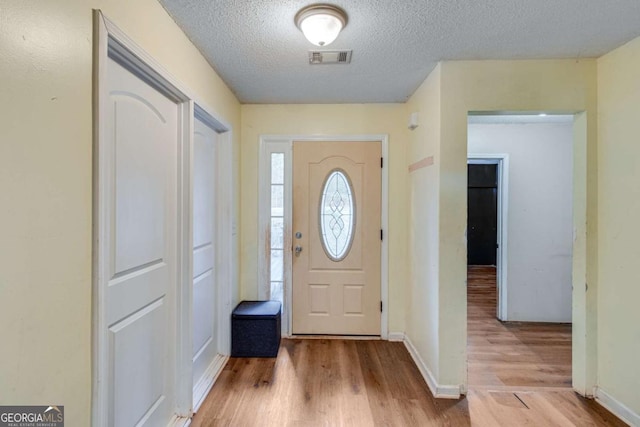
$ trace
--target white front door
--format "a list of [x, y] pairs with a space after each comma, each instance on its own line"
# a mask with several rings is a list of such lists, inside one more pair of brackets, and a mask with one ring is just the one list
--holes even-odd
[[106, 115], [107, 143], [102, 148], [100, 166], [106, 169], [100, 176], [108, 178], [99, 183], [99, 190], [106, 193], [102, 239], [100, 282], [104, 285], [104, 305], [108, 338], [106, 342], [108, 397], [106, 424], [110, 426], [161, 426], [167, 424], [175, 412], [176, 333], [177, 253], [178, 205], [177, 201], [178, 129], [179, 105], [114, 61], [109, 58], [107, 66], [108, 111]]
[[218, 353], [217, 329], [216, 320], [217, 295], [215, 257], [215, 198], [215, 174], [217, 133], [196, 117], [194, 124], [193, 181], [193, 345], [192, 352], [193, 368], [194, 402], [199, 401], [203, 396], [195, 395], [197, 387], [202, 380], [205, 372]]
[[377, 142], [293, 142], [293, 237], [292, 330], [294, 334], [380, 335], [381, 295], [380, 281], [381, 249], [381, 144]]

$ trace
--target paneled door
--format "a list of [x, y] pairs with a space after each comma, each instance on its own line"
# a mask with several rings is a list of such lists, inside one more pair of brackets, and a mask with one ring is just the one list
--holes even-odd
[[497, 177], [497, 164], [468, 164], [468, 181], [467, 252], [467, 265], [496, 265], [497, 257], [497, 226], [498, 222], [497, 201], [498, 182]]
[[106, 343], [108, 391], [107, 426], [159, 426], [167, 424], [176, 411], [175, 381], [176, 363], [176, 333], [177, 255], [178, 205], [177, 201], [178, 129], [179, 105], [110, 58], [107, 65], [108, 111], [106, 115], [107, 142], [101, 153], [101, 165], [107, 170], [100, 175], [107, 178], [100, 185], [100, 190], [106, 193], [104, 249], [101, 253], [102, 281], [105, 285], [104, 302], [108, 339]]
[[380, 335], [381, 195], [381, 146], [379, 142], [293, 142], [293, 237], [292, 330], [294, 334], [361, 335]]
[[215, 131], [196, 117], [194, 125], [193, 177], [193, 346], [192, 350], [194, 395], [194, 401], [198, 401], [203, 396], [195, 395], [196, 391], [207, 369], [217, 355], [218, 351], [216, 316], [216, 301], [217, 297], [215, 258], [215, 188], [216, 143], [218, 135]]

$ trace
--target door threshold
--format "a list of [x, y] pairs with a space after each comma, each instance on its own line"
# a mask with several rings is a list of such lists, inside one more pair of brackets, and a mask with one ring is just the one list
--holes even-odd
[[477, 391], [500, 392], [519, 392], [523, 393], [532, 392], [560, 392], [575, 391], [571, 386], [539, 386], [531, 385], [533, 386], [521, 385], [516, 386], [500, 385], [468, 385], [468, 391]]
[[341, 340], [381, 340], [380, 335], [373, 335], [369, 336], [365, 335], [333, 335], [311, 334], [295, 334], [282, 338], [287, 339], [318, 339]]

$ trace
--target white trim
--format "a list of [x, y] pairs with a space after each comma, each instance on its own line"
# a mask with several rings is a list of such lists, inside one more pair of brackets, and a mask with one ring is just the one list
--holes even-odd
[[461, 395], [462, 386], [458, 385], [442, 385], [438, 384], [434, 376], [423, 360], [408, 336], [405, 335], [404, 344], [428, 386], [432, 394], [436, 398], [455, 399], [459, 399]]
[[383, 230], [383, 238], [381, 250], [381, 297], [383, 308], [381, 315], [381, 339], [388, 339], [388, 324], [389, 302], [388, 294], [389, 292], [389, 196], [389, 156], [388, 135], [381, 135], [383, 165], [382, 172], [382, 189], [381, 202], [382, 206], [381, 217], [381, 226]]
[[404, 342], [406, 338], [406, 337], [405, 333], [401, 332], [389, 332], [388, 335], [388, 341], [393, 342]]
[[218, 353], [227, 356], [231, 354], [231, 318], [233, 289], [237, 289], [237, 276], [236, 272], [237, 258], [237, 232], [235, 222], [235, 205], [236, 185], [233, 170], [233, 139], [232, 130], [219, 134], [217, 150], [217, 164], [216, 187], [217, 194], [216, 205], [216, 231], [217, 251], [216, 255], [217, 263], [217, 321]]
[[298, 334], [294, 334], [286, 338], [293, 339], [316, 340], [329, 340], [352, 341], [383, 341], [379, 336], [374, 336], [366, 335], [362, 336], [358, 335], [312, 335]]
[[508, 234], [509, 166], [509, 154], [503, 153], [494, 154], [474, 153], [467, 154], [467, 164], [497, 164], [498, 190], [498, 216], [497, 239], [498, 246], [497, 255], [496, 277], [498, 292], [497, 317], [502, 321], [508, 321]]
[[194, 397], [193, 412], [195, 413], [199, 409], [218, 378], [222, 372], [230, 356], [225, 356], [218, 354], [207, 369], [202, 377], [195, 386], [193, 391]]
[[212, 110], [197, 100], [194, 103], [194, 115], [200, 120], [212, 129], [216, 131], [219, 135], [230, 131], [230, 126], [211, 112]]
[[[319, 141], [363, 142], [372, 141], [381, 142], [381, 155], [384, 159], [384, 165], [382, 169], [381, 208], [381, 226], [384, 231], [384, 236], [381, 249], [381, 298], [383, 305], [380, 333], [381, 339], [388, 339], [388, 296], [389, 282], [388, 273], [389, 251], [388, 225], [389, 195], [389, 159], [388, 134], [375, 134], [373, 135], [260, 135], [259, 184], [258, 192], [259, 203], [258, 270], [258, 297], [262, 299], [269, 297], [260, 283], [270, 282], [266, 253], [266, 231], [269, 201], [267, 195], [269, 195], [267, 173], [270, 169], [268, 154], [272, 152], [285, 152], [285, 237], [285, 249], [290, 243], [291, 226], [292, 194], [291, 190], [292, 166], [291, 152], [294, 141], [308, 142]], [[285, 250], [285, 288], [284, 293], [285, 303], [283, 309], [283, 336], [291, 336], [291, 281], [291, 252]], [[287, 151], [272, 149], [272, 147], [287, 147]]]
[[[573, 235], [572, 258], [572, 386], [577, 393], [587, 397], [593, 396], [597, 382], [598, 362], [597, 303], [598, 287], [597, 276], [589, 264], [589, 248], [597, 243], [597, 236], [587, 233], [591, 226], [586, 213], [590, 212], [591, 189], [594, 185], [597, 192], [597, 183], [588, 183], [588, 174], [595, 173], [590, 164], [591, 141], [590, 123], [597, 120], [597, 113], [583, 111], [574, 113], [573, 132], [573, 158], [572, 221]], [[593, 279], [596, 283], [587, 283]]]
[[100, 27], [99, 31], [100, 35], [108, 39], [103, 41], [107, 44], [107, 54], [111, 56], [125, 67], [148, 79], [147, 82], [153, 85], [161, 92], [177, 101], [189, 101], [192, 97], [189, 96], [183, 85], [166, 70], [163, 66], [147, 53], [125, 33], [106, 17], [102, 13], [100, 10], [93, 10], [97, 14], [97, 18]]
[[640, 426], [640, 415], [619, 401], [600, 387], [596, 387], [594, 392], [596, 401], [623, 421], [632, 426]]
[[192, 255], [193, 242], [192, 227], [192, 157], [194, 117], [193, 112], [193, 103], [189, 101], [182, 104], [179, 120], [179, 134], [181, 135], [177, 158], [178, 168], [177, 197], [178, 209], [177, 258], [176, 321], [175, 337], [176, 351], [175, 389], [176, 415], [187, 417], [191, 415], [192, 397], [192, 319], [193, 304], [192, 291], [193, 270]]
[[105, 311], [105, 290], [100, 279], [107, 274], [105, 265], [100, 260], [101, 255], [106, 249], [99, 237], [107, 235], [108, 230], [104, 215], [99, 209], [106, 201], [107, 194], [97, 192], [99, 182], [108, 182], [106, 171], [99, 168], [102, 151], [100, 141], [105, 138], [104, 122], [100, 120], [105, 114], [106, 105], [102, 97], [108, 90], [106, 77], [107, 67], [108, 43], [109, 35], [100, 11], [93, 11], [93, 75], [93, 175], [92, 179], [93, 197], [92, 206], [93, 216], [92, 245], [93, 249], [92, 270], [92, 324], [92, 426], [106, 425], [108, 405], [106, 397], [108, 391], [106, 369], [108, 362], [108, 356], [105, 350], [107, 341], [104, 331], [106, 326]]

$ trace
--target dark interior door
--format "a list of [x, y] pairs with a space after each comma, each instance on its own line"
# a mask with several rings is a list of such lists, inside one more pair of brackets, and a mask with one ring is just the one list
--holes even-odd
[[497, 235], [497, 164], [468, 164], [468, 222], [467, 226], [468, 256], [468, 265], [496, 265]]

